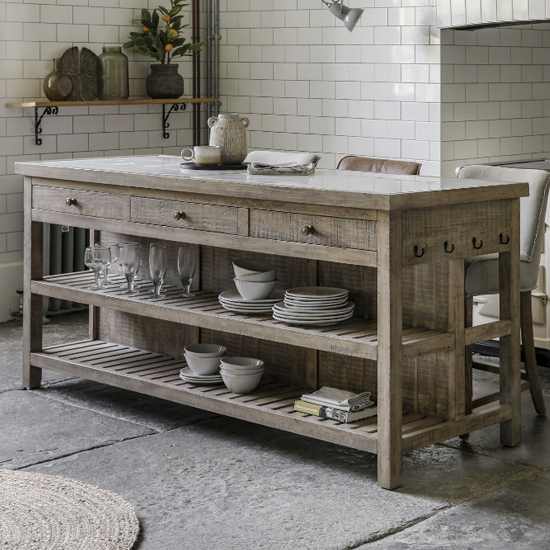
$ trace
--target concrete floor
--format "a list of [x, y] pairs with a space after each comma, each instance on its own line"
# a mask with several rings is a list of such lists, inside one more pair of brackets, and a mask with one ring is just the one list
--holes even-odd
[[[473, 433], [468, 444], [455, 439], [404, 456], [404, 486], [396, 491], [384, 491], [376, 485], [376, 456], [305, 438], [47, 371], [42, 389], [24, 392], [20, 384], [22, 326], [17, 322], [0, 325], [0, 417], [1, 421], [0, 468], [20, 469], [75, 478], [118, 493], [134, 506], [144, 531], [137, 550], [313, 550], [474, 549], [550, 549], [550, 421], [535, 416], [528, 392], [523, 393], [523, 444], [515, 449], [502, 448], [498, 441], [498, 426]], [[45, 328], [45, 344], [85, 338], [87, 333], [86, 316], [73, 314], [58, 318]], [[545, 394], [550, 396], [550, 369], [541, 369]], [[481, 381], [485, 387], [495, 386], [494, 376], [485, 374]]]

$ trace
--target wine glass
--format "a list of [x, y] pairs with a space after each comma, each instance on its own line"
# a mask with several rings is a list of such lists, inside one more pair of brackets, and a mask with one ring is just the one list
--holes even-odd
[[178, 255], [178, 273], [183, 286], [184, 292], [181, 297], [193, 297], [196, 295], [191, 292], [191, 284], [195, 271], [196, 262], [195, 247], [191, 245], [184, 245], [179, 248]]
[[120, 252], [120, 245], [117, 243], [107, 244], [109, 243], [100, 242], [93, 245], [96, 247], [108, 247], [111, 252], [111, 261], [109, 265], [105, 269], [105, 276], [103, 286], [107, 287], [111, 286], [115, 286], [118, 284], [109, 281], [109, 274], [111, 265], [117, 262], [119, 258]]
[[102, 266], [97, 260], [94, 253], [95, 251], [95, 247], [87, 247], [85, 250], [85, 255], [84, 262], [87, 267], [94, 272], [95, 279], [94, 284], [87, 288], [94, 290], [100, 290], [103, 288], [102, 283], [101, 276], [100, 278]]
[[153, 291], [154, 298], [165, 298], [166, 294], [161, 293], [161, 289], [164, 281], [168, 265], [168, 257], [166, 244], [161, 242], [150, 244], [149, 259], [149, 269], [151, 278], [154, 286]]
[[134, 284], [137, 274], [141, 265], [142, 255], [142, 247], [136, 243], [125, 243], [120, 250], [120, 257], [123, 270], [128, 283], [128, 289], [122, 294], [130, 295], [134, 295], [139, 293]]

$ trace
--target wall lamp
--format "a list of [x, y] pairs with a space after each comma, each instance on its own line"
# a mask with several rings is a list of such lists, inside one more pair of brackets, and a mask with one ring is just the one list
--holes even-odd
[[351, 9], [346, 6], [339, 0], [334, 0], [332, 3], [326, 0], [322, 0], [325, 5], [328, 6], [332, 14], [343, 22], [346, 27], [350, 32], [354, 29], [364, 10], [359, 8], [355, 8]]

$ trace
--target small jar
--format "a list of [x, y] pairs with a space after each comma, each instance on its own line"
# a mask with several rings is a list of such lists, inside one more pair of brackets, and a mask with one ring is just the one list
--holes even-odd
[[121, 47], [103, 47], [103, 50], [99, 57], [98, 76], [98, 91], [100, 100], [123, 100], [128, 99], [129, 95], [128, 66], [128, 57], [121, 52]]

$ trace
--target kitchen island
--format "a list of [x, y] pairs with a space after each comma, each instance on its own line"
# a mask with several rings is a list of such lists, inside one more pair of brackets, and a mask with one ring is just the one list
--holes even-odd
[[[311, 437], [378, 454], [378, 483], [389, 490], [401, 485], [401, 460], [404, 453], [500, 422], [502, 444], [513, 446], [520, 442], [519, 251], [519, 197], [528, 195], [528, 185], [467, 180], [320, 170], [312, 177], [251, 176], [241, 172], [198, 172], [181, 169], [179, 157], [155, 156], [18, 163], [15, 170], [25, 176], [24, 387], [39, 387], [42, 369], [51, 369]], [[43, 277], [42, 223], [90, 228], [92, 241], [138, 242], [167, 241], [171, 253], [167, 300], [154, 300], [144, 280], [140, 294], [130, 297], [117, 288], [101, 292], [88, 290], [93, 276], [88, 272]], [[326, 327], [291, 327], [270, 317], [239, 315], [223, 309], [216, 298], [220, 292], [233, 287], [231, 260], [243, 257], [261, 259], [278, 269], [279, 288], [322, 285], [349, 289], [356, 316], [349, 321]], [[230, 354], [258, 357], [266, 362], [266, 374], [261, 385], [250, 395], [235, 395], [222, 386], [194, 386], [179, 379], [183, 346], [198, 342], [216, 342], [227, 346]], [[464, 258], [499, 252], [501, 277], [500, 320], [478, 327], [464, 327]], [[464, 413], [464, 346], [494, 337], [501, 337], [501, 402]], [[292, 404], [307, 389], [314, 389], [324, 385], [374, 393], [379, 416], [349, 425], [295, 412]], [[42, 345], [42, 296], [90, 304], [90, 339], [46, 348]], [[183, 299], [174, 267], [178, 243], [194, 243], [199, 266], [196, 297]]]

